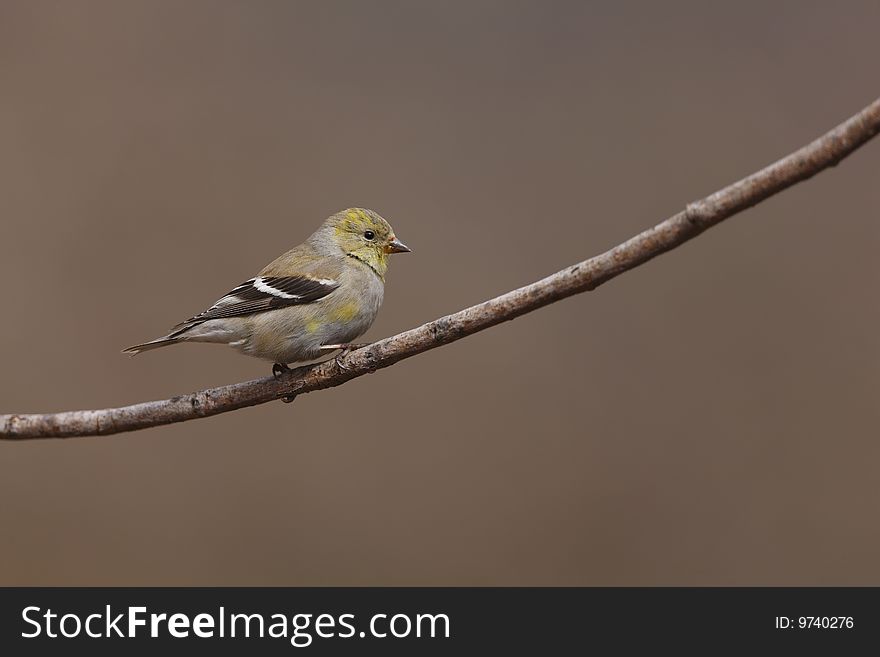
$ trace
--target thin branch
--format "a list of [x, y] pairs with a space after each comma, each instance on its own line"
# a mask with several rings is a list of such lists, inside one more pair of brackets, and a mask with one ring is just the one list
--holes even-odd
[[205, 417], [338, 385], [389, 366], [401, 360], [460, 339], [578, 293], [587, 291], [680, 245], [718, 223], [834, 165], [880, 132], [880, 98], [863, 110], [813, 142], [761, 170], [701, 200], [688, 205], [686, 209], [604, 253], [571, 266], [534, 283], [362, 348], [340, 359], [290, 371], [278, 381], [270, 377], [201, 391], [168, 399], [103, 410], [74, 411], [48, 414], [0, 415], [0, 438], [9, 440], [113, 434]]

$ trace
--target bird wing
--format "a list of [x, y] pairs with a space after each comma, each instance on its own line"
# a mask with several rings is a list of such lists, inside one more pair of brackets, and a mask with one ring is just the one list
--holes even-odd
[[339, 287], [339, 282], [333, 279], [299, 275], [297, 276], [258, 276], [246, 281], [229, 292], [208, 309], [175, 326], [172, 330], [172, 336], [200, 323], [214, 319], [243, 316], [291, 306], [311, 303], [325, 297]]

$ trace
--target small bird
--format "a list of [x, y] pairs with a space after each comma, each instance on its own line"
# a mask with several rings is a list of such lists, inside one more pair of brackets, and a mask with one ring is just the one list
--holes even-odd
[[133, 354], [183, 342], [203, 342], [227, 344], [245, 354], [274, 362], [273, 372], [277, 378], [290, 364], [315, 360], [334, 351], [356, 348], [352, 342], [366, 332], [373, 323], [383, 299], [388, 254], [411, 252], [409, 248], [397, 239], [389, 223], [373, 210], [351, 207], [332, 215], [305, 241], [271, 262], [256, 276], [237, 286], [206, 310], [177, 325], [165, 336], [124, 349], [123, 353]]

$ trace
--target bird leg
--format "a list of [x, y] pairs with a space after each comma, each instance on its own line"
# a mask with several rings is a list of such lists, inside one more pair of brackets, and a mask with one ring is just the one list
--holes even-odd
[[340, 343], [342, 344], [322, 345], [319, 349], [323, 351], [331, 351], [342, 350], [344, 355], [353, 351], [367, 346], [371, 343]]

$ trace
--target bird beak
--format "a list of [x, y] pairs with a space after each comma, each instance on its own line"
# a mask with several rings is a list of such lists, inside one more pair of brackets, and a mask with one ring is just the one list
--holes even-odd
[[412, 250], [394, 236], [390, 240], [385, 249], [386, 253], [392, 254], [395, 253], [408, 253]]

